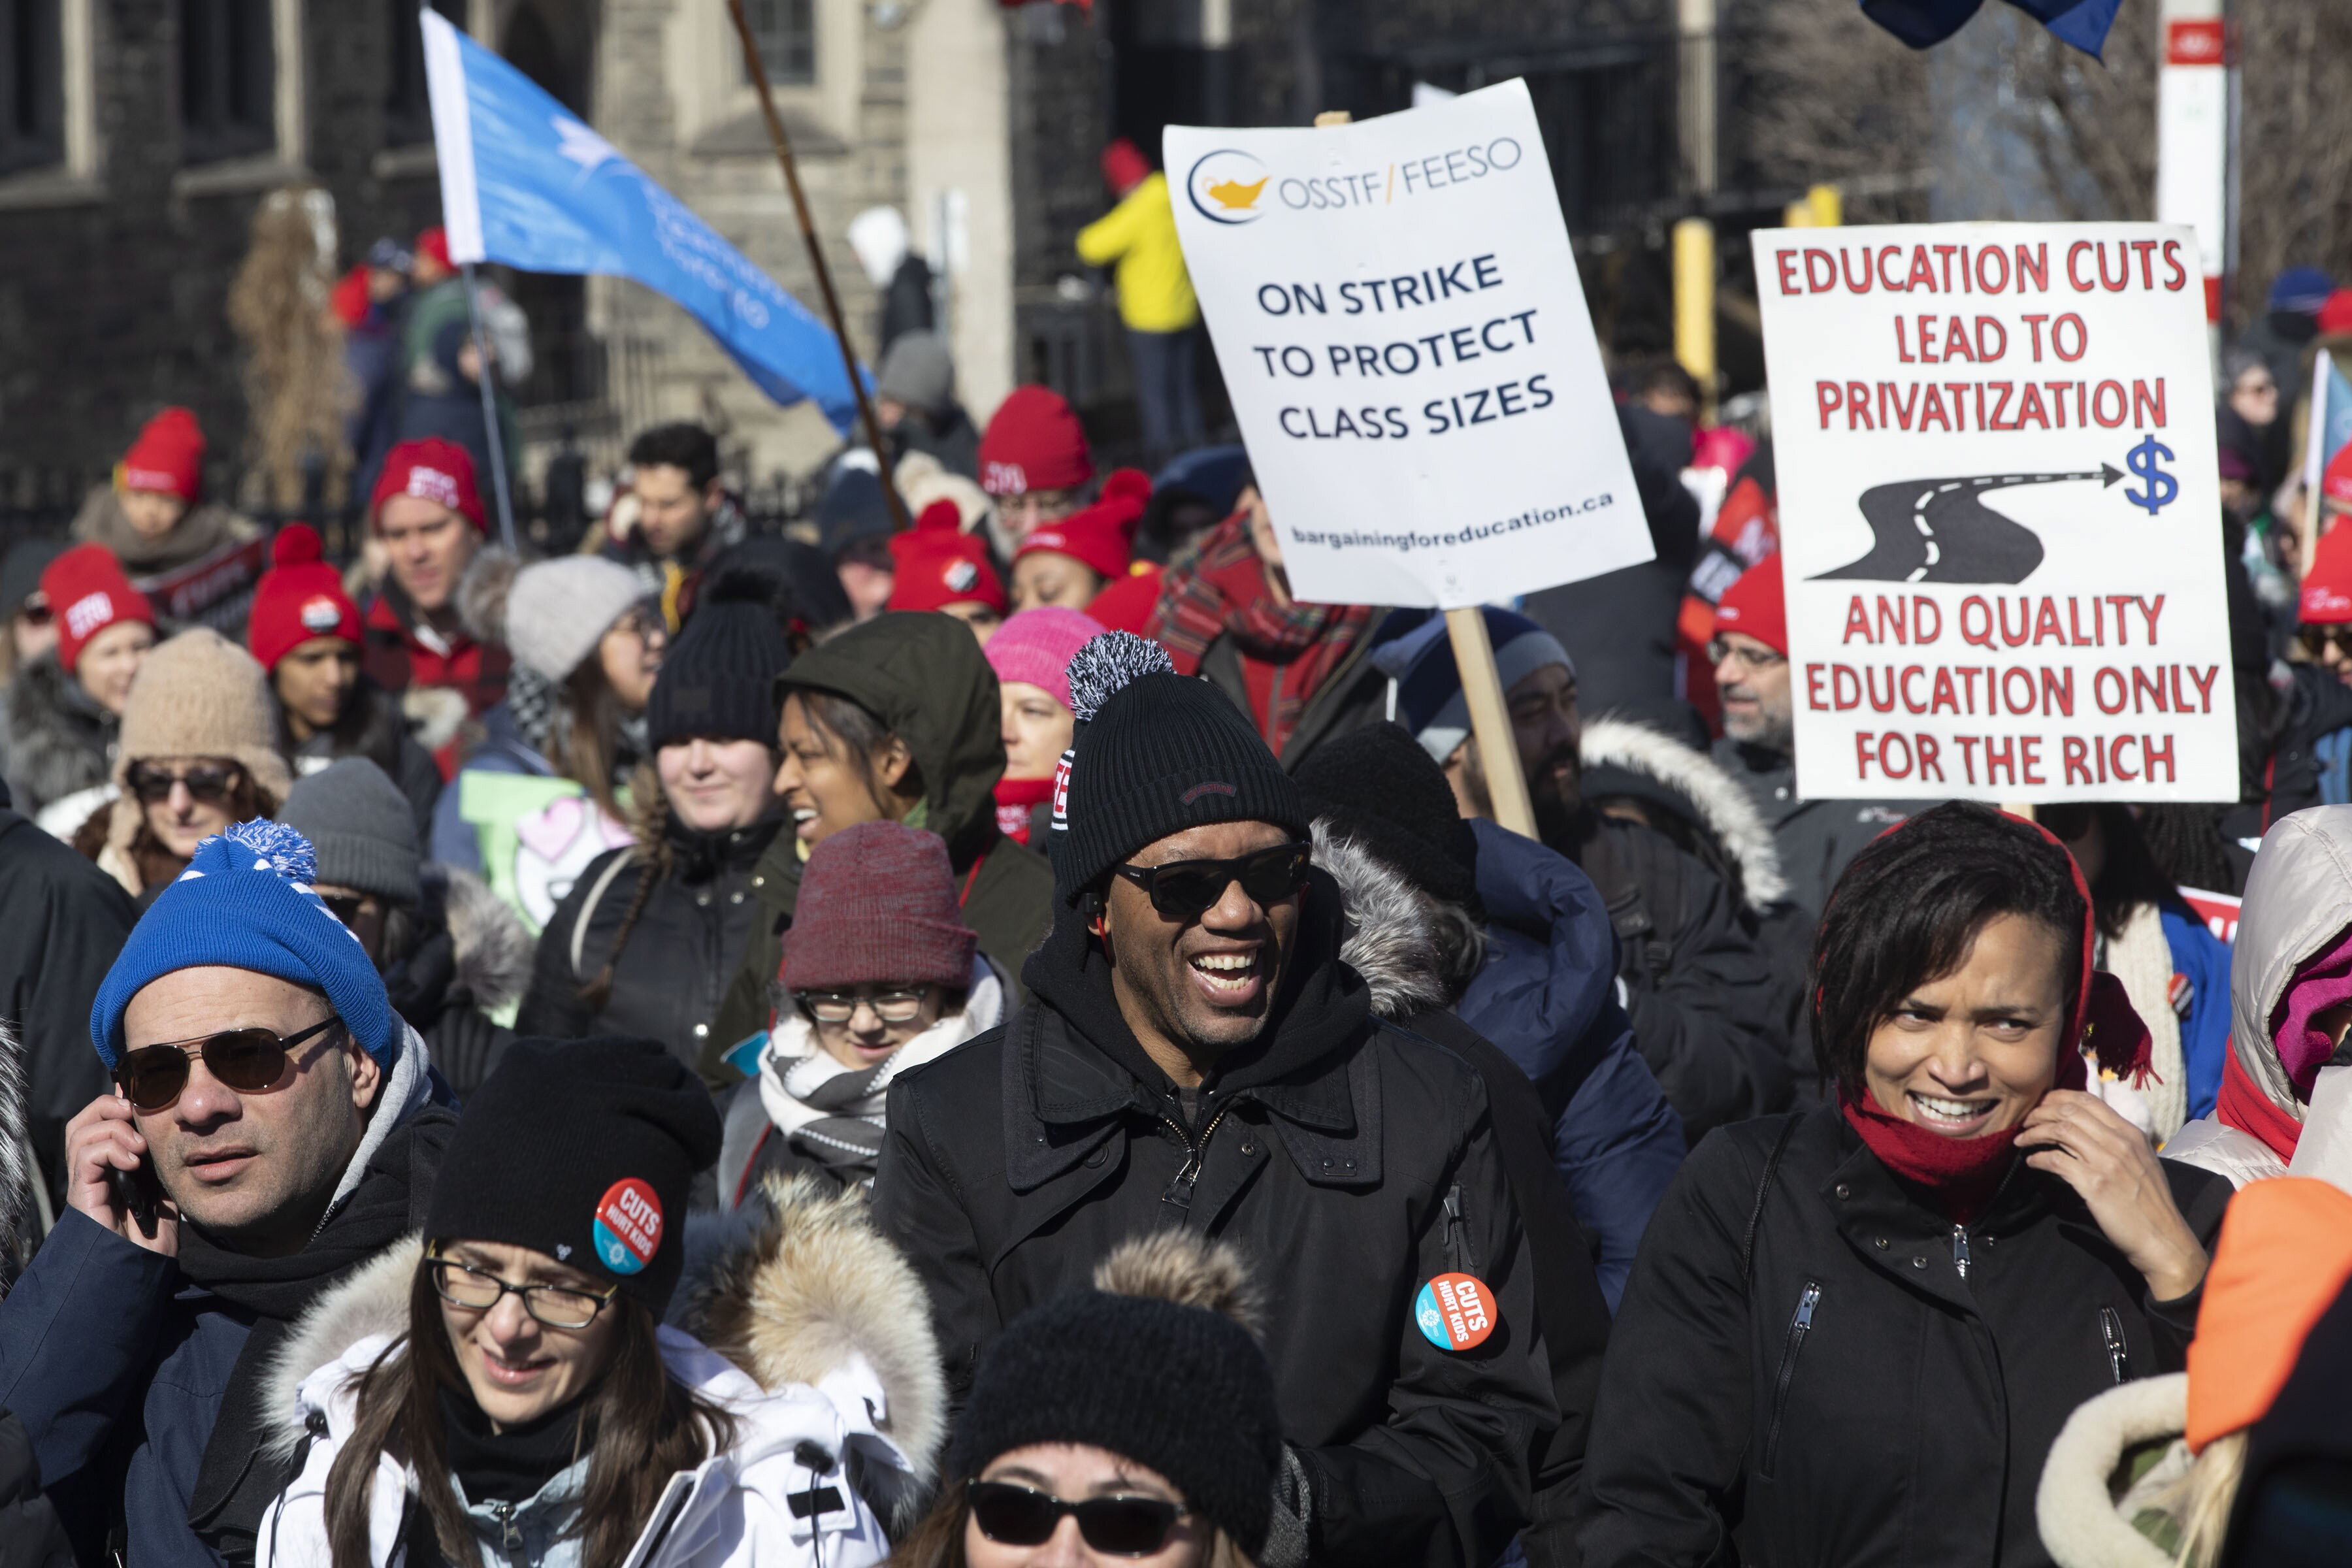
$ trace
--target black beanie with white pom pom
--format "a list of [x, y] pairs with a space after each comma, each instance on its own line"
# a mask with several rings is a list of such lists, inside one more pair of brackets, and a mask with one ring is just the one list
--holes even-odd
[[1163, 647], [1129, 633], [1114, 631], [1091, 638], [1073, 658], [1068, 670], [1077, 731], [1055, 789], [1051, 844], [1057, 898], [1070, 907], [1109, 869], [1156, 840], [1206, 823], [1267, 821], [1305, 840], [1310, 823], [1301, 794], [1240, 708], [1205, 680], [1177, 675]]

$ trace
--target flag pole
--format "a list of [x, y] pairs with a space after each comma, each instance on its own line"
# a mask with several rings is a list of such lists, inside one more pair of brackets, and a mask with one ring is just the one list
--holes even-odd
[[470, 261], [462, 264], [462, 275], [472, 339], [477, 354], [478, 388], [483, 410], [493, 486], [502, 543], [510, 553], [518, 550], [505, 454], [494, 389], [494, 366], [480, 314], [476, 264]]
[[814, 226], [784, 127], [775, 107], [772, 89], [747, 19], [742, 0], [727, 0], [742, 51], [746, 68], [757, 91], [766, 126], [792, 198], [801, 235], [806, 245], [824, 303], [839, 344], [845, 370], [877, 465], [882, 491], [896, 531], [906, 531], [911, 524], [897, 489], [882, 434], [850, 345], [839, 300]]

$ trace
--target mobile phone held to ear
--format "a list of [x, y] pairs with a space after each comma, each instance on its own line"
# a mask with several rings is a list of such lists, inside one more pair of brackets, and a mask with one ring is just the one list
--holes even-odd
[[161, 1190], [149, 1153], [142, 1152], [137, 1169], [131, 1172], [110, 1166], [105, 1173], [112, 1201], [118, 1208], [129, 1214], [143, 1237], [152, 1241], [157, 1236]]

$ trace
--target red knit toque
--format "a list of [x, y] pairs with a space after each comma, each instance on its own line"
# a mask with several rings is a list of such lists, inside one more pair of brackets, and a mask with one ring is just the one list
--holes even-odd
[[883, 983], [923, 983], [961, 988], [970, 983], [977, 938], [963, 923], [946, 843], [933, 833], [877, 819], [846, 828], [816, 845], [802, 871], [793, 922], [782, 938], [778, 979], [789, 990], [819, 990]]
[[49, 563], [41, 575], [40, 587], [48, 599], [58, 632], [58, 663], [68, 675], [75, 670], [79, 656], [90, 638], [117, 621], [138, 621], [153, 628], [157, 618], [148, 600], [131, 586], [117, 558], [103, 544], [85, 543], [64, 552]]
[[2347, 444], [2332, 457], [2323, 469], [2321, 488], [2325, 500], [2352, 508], [2352, 444]]
[[1149, 177], [1152, 171], [1150, 161], [1133, 141], [1120, 136], [1108, 143], [1101, 153], [1100, 164], [1106, 180], [1115, 193], [1123, 196]]
[[961, 531], [961, 514], [953, 501], [941, 500], [925, 508], [912, 530], [889, 536], [889, 548], [895, 563], [894, 586], [886, 608], [894, 611], [935, 611], [951, 604], [971, 602], [988, 605], [1002, 616], [1009, 606], [1007, 597], [980, 538]]
[[1738, 632], [1752, 637], [1783, 657], [1789, 653], [1781, 559], [1777, 552], [1747, 571], [1724, 593], [1716, 611], [1716, 632]]
[[1095, 470], [1084, 429], [1066, 400], [1049, 388], [1034, 384], [1016, 387], [992, 416], [979, 448], [982, 489], [993, 495], [1018, 495], [1030, 490], [1075, 489], [1092, 478]]
[[417, 236], [413, 248], [416, 254], [430, 257], [446, 270], [457, 270], [451, 258], [446, 228], [438, 225], [422, 230]]
[[1152, 489], [1150, 479], [1138, 469], [1123, 468], [1110, 473], [1096, 503], [1066, 518], [1044, 525], [1028, 535], [1014, 553], [1014, 561], [1033, 552], [1048, 551], [1068, 555], [1091, 567], [1100, 577], [1114, 581], [1126, 575], [1132, 557], [1134, 537]]
[[2352, 333], [2352, 289], [2338, 288], [2328, 295], [2316, 312], [2317, 331], [2322, 335], [2340, 335]]
[[464, 447], [439, 437], [399, 443], [390, 451], [370, 502], [369, 514], [372, 530], [380, 521], [382, 507], [391, 498], [407, 495], [433, 500], [461, 513], [479, 531], [488, 531], [470, 454]]
[[1108, 630], [1122, 630], [1149, 637], [1163, 584], [1162, 568], [1153, 565], [1131, 573], [1104, 587], [1087, 605], [1085, 612]]
[[330, 293], [331, 310], [347, 329], [354, 329], [365, 324], [373, 302], [369, 291], [370, 268], [363, 262], [353, 267], [336, 281]]
[[2340, 521], [2319, 535], [2309, 571], [2302, 579], [2298, 617], [2300, 625], [2352, 625], [2352, 526]]
[[320, 537], [309, 524], [297, 521], [281, 527], [272, 542], [272, 569], [261, 577], [256, 588], [248, 621], [248, 649], [266, 670], [273, 671], [280, 660], [298, 645], [313, 637], [334, 637], [355, 645], [362, 640], [360, 614], [334, 567], [324, 563]]
[[149, 420], [126, 453], [117, 472], [121, 489], [168, 493], [192, 504], [199, 496], [206, 441], [193, 413], [184, 406], [168, 406]]

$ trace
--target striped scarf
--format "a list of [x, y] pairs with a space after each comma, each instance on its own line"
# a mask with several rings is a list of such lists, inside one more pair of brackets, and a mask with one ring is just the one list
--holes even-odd
[[1254, 721], [1277, 757], [1312, 700], [1334, 673], [1344, 667], [1370, 624], [1373, 611], [1365, 605], [1279, 605], [1266, 579], [1265, 569], [1249, 539], [1246, 514], [1236, 512], [1202, 539], [1192, 558], [1171, 564], [1154, 619], [1154, 630], [1181, 674], [1196, 675], [1210, 647], [1221, 637], [1230, 637], [1239, 655]]

